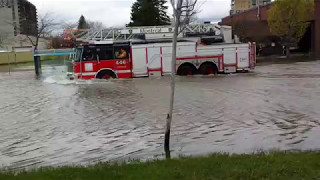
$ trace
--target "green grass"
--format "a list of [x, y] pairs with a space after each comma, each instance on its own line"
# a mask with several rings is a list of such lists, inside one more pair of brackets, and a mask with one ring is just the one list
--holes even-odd
[[101, 163], [93, 166], [85, 167], [71, 167], [45, 168], [27, 172], [23, 172], [15, 175], [12, 173], [6, 172], [0, 173], [0, 180], [78, 180], [83, 180], [90, 179], [94, 180], [107, 179], [120, 179], [143, 180], [160, 180], [183, 179], [198, 180], [221, 179], [286, 179], [290, 180], [295, 179], [320, 179], [320, 152], [299, 152], [295, 153], [289, 152], [275, 152], [270, 154], [238, 155], [216, 154], [206, 157], [185, 158], [154, 161], [142, 163], [138, 162], [134, 162], [127, 164], [115, 164]]

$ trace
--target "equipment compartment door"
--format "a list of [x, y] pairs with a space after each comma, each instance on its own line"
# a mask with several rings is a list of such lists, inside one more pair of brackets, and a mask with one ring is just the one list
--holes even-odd
[[161, 71], [161, 62], [160, 47], [149, 47], [148, 50], [148, 67], [150, 71]]
[[238, 67], [236, 68], [248, 68], [249, 66], [249, 51], [248, 47], [240, 47], [238, 48], [237, 49], [237, 57]]
[[148, 76], [147, 63], [147, 51], [145, 47], [132, 47], [132, 66], [133, 74], [135, 77]]

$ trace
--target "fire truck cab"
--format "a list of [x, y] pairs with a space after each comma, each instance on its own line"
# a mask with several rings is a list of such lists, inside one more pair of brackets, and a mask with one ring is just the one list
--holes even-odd
[[76, 49], [76, 55], [74, 61], [74, 70], [76, 78], [87, 79], [98, 78], [98, 79], [121, 78], [131, 78], [131, 69], [130, 52], [130, 48], [129, 43], [113, 43], [99, 42], [97, 43], [83, 44]]

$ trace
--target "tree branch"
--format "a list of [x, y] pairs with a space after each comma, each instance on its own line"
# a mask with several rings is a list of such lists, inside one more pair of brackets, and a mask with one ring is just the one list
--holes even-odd
[[30, 43], [34, 46], [36, 45], [33, 41], [31, 37], [29, 35], [25, 36], [29, 39]]

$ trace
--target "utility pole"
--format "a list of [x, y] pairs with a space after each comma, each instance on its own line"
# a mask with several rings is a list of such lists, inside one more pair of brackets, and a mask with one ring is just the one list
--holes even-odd
[[[177, 42], [178, 34], [182, 12], [182, 10], [183, 0], [179, 0], [176, 2], [173, 0], [171, 3], [173, 7], [174, 13], [174, 31], [172, 45], [172, 50], [171, 69], [171, 86], [170, 101], [169, 112], [167, 116], [166, 124], [165, 137], [164, 145], [164, 149], [166, 156], [167, 160], [171, 158], [170, 151], [170, 139], [171, 125], [173, 113], [174, 100], [175, 90], [175, 84], [176, 64]], [[175, 7], [175, 3], [177, 3], [176, 5]]]

